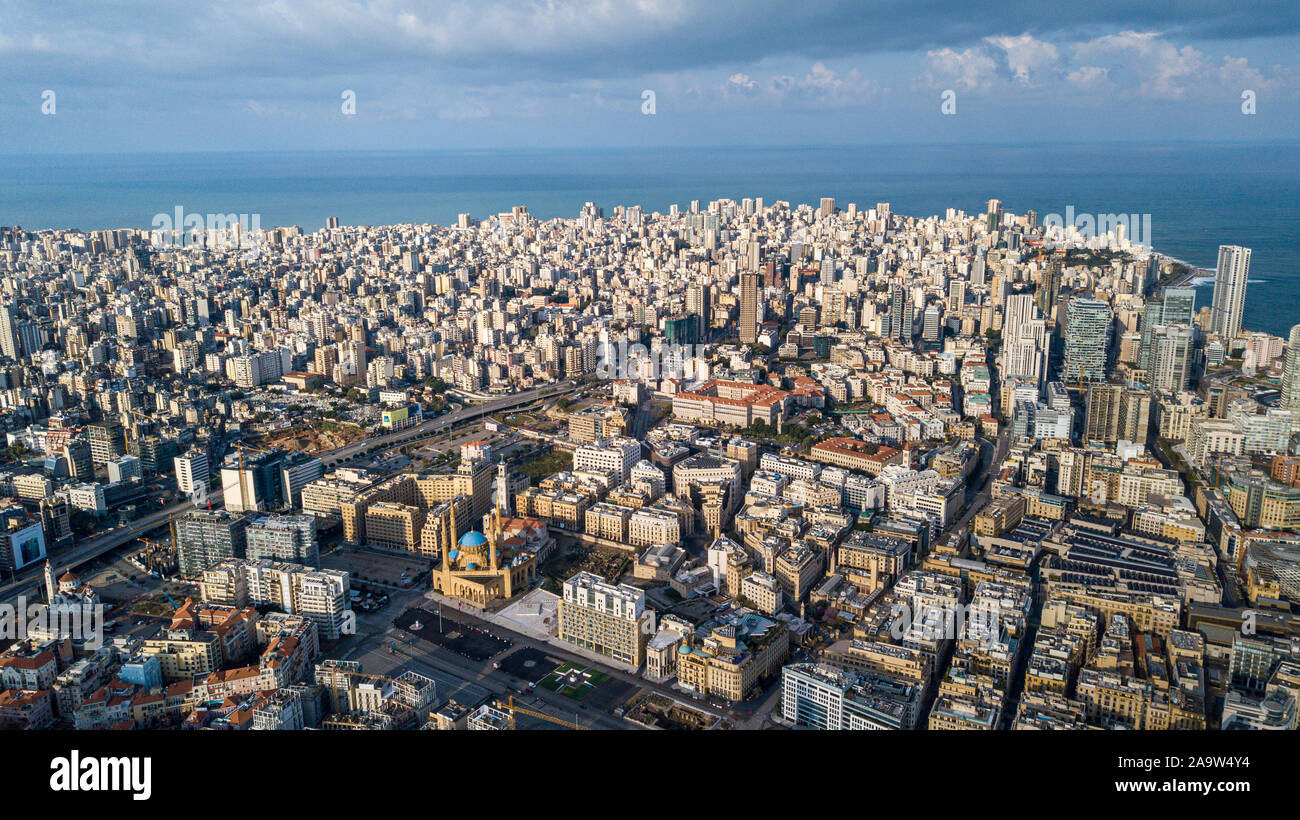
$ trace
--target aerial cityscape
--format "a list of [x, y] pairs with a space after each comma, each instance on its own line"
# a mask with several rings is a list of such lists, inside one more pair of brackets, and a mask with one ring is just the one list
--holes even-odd
[[[1048, 200], [1009, 170], [936, 176], [940, 209], [915, 212], [861, 179], [808, 195], [813, 182], [737, 174], [699, 198], [605, 173], [623, 154], [593, 156], [589, 178], [557, 157], [571, 185], [489, 169], [548, 159], [449, 156], [483, 178], [451, 215], [368, 198], [386, 168], [425, 162], [400, 153], [339, 178], [297, 176], [300, 157], [122, 158], [128, 179], [103, 170], [119, 162], [41, 154], [30, 123], [0, 129], [16, 159], [0, 159], [10, 190], [0, 202], [0, 729], [14, 730], [925, 730], [1293, 730], [1300, 727], [1300, 327], [1294, 203], [1282, 184], [1251, 202], [1206, 169], [1205, 197], [1237, 197], [1231, 216], [1199, 203], [1183, 226], [1166, 210], [1085, 213], [1089, 153], [1068, 174], [1033, 170], [1057, 190]], [[1027, 34], [1006, 45], [1003, 82], [1031, 88], [1043, 61], [1079, 74], [1086, 48], [1027, 52]], [[240, 166], [238, 198], [172, 198], [153, 174], [210, 162], [194, 191]], [[672, 81], [624, 96], [644, 119], [672, 106]], [[82, 98], [50, 90], [42, 116], [73, 118]], [[818, 63], [819, 86], [869, 82]], [[323, 104], [357, 117], [357, 93], [346, 89]], [[957, 92], [924, 87], [938, 119]], [[538, 131], [560, 140], [564, 111], [539, 120]], [[113, 206], [115, 185], [153, 209]], [[698, 157], [663, 173], [705, 176]], [[1193, 199], [1196, 175], [1183, 168], [1175, 176]], [[1256, 85], [1273, 93], [1282, 81], [1265, 72]], [[983, 91], [957, 83], [963, 106]], [[930, 47], [929, 71], [950, 58]]]
[[1199, 305], [1187, 281], [1203, 273], [1129, 241], [1126, 223], [1092, 234], [989, 200], [983, 213], [920, 218], [824, 197], [815, 205], [749, 199], [685, 203], [664, 213], [586, 203], [573, 219], [536, 220], [525, 207], [453, 224], [302, 229], [231, 224], [191, 230], [0, 231], [10, 299], [0, 310], [0, 348], [12, 364], [6, 376], [4, 595], [43, 606], [1, 656], [0, 718], [11, 728], [632, 728], [1296, 728], [1300, 621], [1289, 608], [1300, 592], [1300, 324], [1285, 339], [1241, 327], [1252, 250], [1221, 246], [1211, 304]]

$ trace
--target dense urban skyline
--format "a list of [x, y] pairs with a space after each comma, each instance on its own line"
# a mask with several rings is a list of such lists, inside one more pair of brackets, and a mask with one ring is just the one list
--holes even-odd
[[1064, 224], [990, 199], [980, 212], [915, 218], [882, 203], [794, 203], [753, 198], [684, 202], [663, 212], [586, 203], [573, 218], [537, 220], [525, 206], [448, 225], [349, 226], [332, 217], [320, 231], [261, 225], [248, 214], [170, 214], [151, 230], [61, 231], [0, 228], [0, 348], [7, 466], [0, 473], [2, 603], [38, 601], [38, 612], [83, 611], [76, 624], [34, 619], [0, 657], [0, 719], [13, 728], [431, 729], [592, 728], [1192, 729], [1297, 727], [1300, 674], [1290, 602], [1300, 595], [1300, 368], [1295, 341], [1241, 327], [1250, 248], [1221, 247], [1213, 305], [1196, 305], [1195, 270], [1133, 242], [1140, 219]]
[[[1300, 297], [1300, 7], [1293, 0], [969, 5], [950, 0], [742, 0], [329, 0], [10, 2], [0, 5], [0, 579], [0, 732], [12, 732], [14, 793], [53, 805], [191, 805], [198, 788], [234, 809], [442, 798], [498, 780], [521, 807], [603, 810], [593, 786], [617, 782], [647, 797], [768, 798], [751, 773], [764, 763], [821, 776], [795, 799], [856, 809], [857, 765], [841, 766], [834, 732], [865, 730], [890, 765], [872, 783], [906, 796], [956, 792], [1010, 805], [1054, 807], [1067, 792], [1097, 811], [1150, 792], [1163, 802], [1286, 793], [1286, 731], [1300, 730]], [[272, 762], [273, 798], [212, 769], [239, 760]], [[947, 757], [929, 732], [980, 731]]]

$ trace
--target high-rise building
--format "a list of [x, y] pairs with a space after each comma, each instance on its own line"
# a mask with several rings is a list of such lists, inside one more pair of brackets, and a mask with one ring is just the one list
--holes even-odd
[[71, 528], [69, 506], [66, 499], [59, 497], [48, 497], [39, 500], [39, 512], [46, 543], [50, 547], [71, 545], [73, 541], [73, 534]]
[[663, 332], [664, 340], [670, 345], [694, 345], [698, 340], [697, 334], [699, 323], [699, 317], [690, 313], [685, 313], [667, 318], [664, 323]]
[[22, 353], [17, 329], [17, 324], [12, 305], [2, 305], [0, 309], [0, 353], [11, 359], [19, 359]]
[[1158, 324], [1168, 324], [1173, 323], [1194, 324], [1196, 289], [1189, 287], [1167, 288], [1163, 293], [1160, 301], [1161, 307], [1161, 313]]
[[1076, 296], [1066, 305], [1065, 355], [1062, 378], [1067, 385], [1074, 385], [1080, 382], [1101, 381], [1105, 379], [1111, 331], [1112, 315], [1110, 307], [1103, 301], [1089, 297]]
[[1164, 291], [1160, 298], [1149, 301], [1145, 308], [1141, 328], [1141, 344], [1138, 354], [1138, 365], [1140, 369], [1151, 370], [1152, 342], [1156, 327], [1174, 324], [1193, 325], [1195, 312], [1195, 290], [1191, 288], [1171, 288]]
[[801, 331], [806, 334], [812, 334], [818, 328], [818, 308], [814, 305], [809, 305], [800, 309], [798, 313], [798, 325]]
[[1118, 432], [1123, 386], [1118, 384], [1095, 383], [1088, 386], [1086, 394], [1084, 426], [1083, 437], [1085, 441], [1112, 444], [1118, 440]]
[[92, 448], [89, 442], [80, 438], [68, 440], [64, 446], [63, 455], [68, 461], [70, 477], [77, 480], [84, 480], [94, 478]]
[[178, 488], [182, 494], [192, 495], [198, 491], [206, 492], [211, 489], [209, 462], [206, 452], [198, 448], [194, 448], [181, 455], [176, 456], [173, 460]]
[[1212, 302], [1211, 329], [1230, 343], [1241, 330], [1246, 290], [1249, 273], [1251, 249], [1239, 246], [1220, 246]]
[[125, 431], [121, 424], [112, 421], [88, 425], [87, 429], [91, 450], [92, 460], [95, 465], [105, 465], [109, 462], [126, 454]]
[[708, 285], [699, 282], [688, 285], [685, 293], [686, 303], [686, 311], [696, 316], [696, 339], [706, 339], [710, 325], [710, 289]]
[[1060, 287], [1064, 262], [1064, 256], [1060, 254], [1053, 254], [1039, 284], [1035, 297], [1036, 304], [1042, 317], [1050, 323]]
[[1122, 441], [1145, 442], [1150, 419], [1151, 392], [1137, 384], [1092, 383], [1087, 387], [1083, 437], [1085, 441], [1110, 444]]
[[174, 520], [172, 524], [172, 537], [182, 575], [187, 578], [194, 579], [199, 577], [205, 569], [223, 558], [245, 558], [247, 519], [224, 510], [200, 511], [191, 512]]
[[942, 337], [942, 326], [940, 322], [941, 316], [939, 304], [937, 302], [929, 305], [923, 313], [923, 339], [928, 342], [938, 342]]
[[1029, 322], [1037, 318], [1037, 309], [1032, 295], [1027, 293], [1011, 294], [1004, 303], [1004, 315], [1002, 335], [1005, 342], [1013, 342], [1022, 338], [1022, 328]]
[[1148, 382], [1155, 391], [1176, 393], [1186, 389], [1191, 375], [1195, 336], [1195, 329], [1189, 324], [1173, 324], [1154, 327], [1149, 344], [1144, 344], [1143, 353], [1150, 349], [1149, 358]]
[[226, 509], [235, 512], [246, 511], [259, 511], [284, 505], [284, 479], [283, 470], [288, 455], [283, 449], [264, 452], [246, 453], [241, 461], [238, 454], [230, 456], [220, 472]]
[[1046, 364], [1046, 353], [1033, 338], [1022, 338], [1005, 344], [1000, 356], [1002, 371], [1001, 376], [1004, 382], [1016, 377], [1031, 379], [1040, 387], [1045, 376]]
[[300, 452], [288, 455], [280, 468], [281, 476], [282, 499], [285, 505], [294, 509], [300, 505], [302, 488], [323, 476], [325, 472], [323, 462], [318, 458]]
[[1001, 201], [996, 199], [989, 199], [987, 205], [986, 228], [991, 233], [996, 231], [1000, 228], [1003, 212], [1003, 207]]
[[319, 558], [316, 519], [312, 514], [291, 516], [270, 516], [262, 517], [249, 524], [246, 530], [246, 552], [248, 560], [267, 559], [296, 563], [319, 569]]
[[1300, 409], [1300, 325], [1296, 325], [1291, 328], [1287, 345], [1283, 377], [1282, 398], [1282, 407], [1292, 409]]
[[758, 317], [760, 286], [760, 275], [756, 272], [746, 272], [741, 274], [740, 281], [740, 339], [742, 343], [752, 344], [757, 342], [758, 334]]
[[899, 285], [891, 285], [890, 290], [890, 304], [888, 320], [888, 335], [891, 339], [906, 344], [911, 342], [912, 336], [913, 308], [910, 296], [906, 287]]
[[1151, 415], [1151, 392], [1137, 384], [1130, 384], [1125, 386], [1120, 398], [1120, 411], [1116, 436], [1117, 441], [1127, 441], [1145, 443], [1147, 438]]
[[964, 307], [966, 298], [966, 282], [959, 279], [955, 279], [949, 282], [947, 302], [947, 313], [950, 315], [960, 317]]
[[179, 452], [177, 443], [174, 439], [166, 438], [156, 435], [146, 435], [137, 439], [134, 443], [143, 467], [146, 474], [151, 476], [169, 474], [174, 471], [174, 458]]

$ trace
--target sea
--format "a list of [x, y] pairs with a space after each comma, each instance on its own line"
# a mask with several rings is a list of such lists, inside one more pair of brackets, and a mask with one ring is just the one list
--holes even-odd
[[[982, 214], [989, 198], [1000, 199], [1008, 212], [1067, 215], [1150, 214], [1150, 243], [1157, 251], [1196, 267], [1213, 269], [1220, 244], [1245, 245], [1253, 250], [1243, 325], [1285, 337], [1300, 315], [1300, 142], [1251, 144], [899, 145], [386, 151], [0, 155], [0, 224], [28, 228], [150, 228], [157, 213], [256, 214], [262, 228], [289, 224], [316, 231], [333, 215], [343, 224], [454, 223], [459, 212], [482, 218], [523, 204], [538, 218], [575, 217], [586, 201], [604, 208], [638, 204], [648, 212], [723, 198], [817, 204], [823, 196], [863, 208], [887, 201], [894, 212], [917, 216], [943, 215], [949, 207]], [[1209, 303], [1213, 280], [1198, 279], [1198, 307]]]

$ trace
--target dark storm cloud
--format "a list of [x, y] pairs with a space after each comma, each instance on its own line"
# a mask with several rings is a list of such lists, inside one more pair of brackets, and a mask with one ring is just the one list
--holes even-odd
[[161, 73], [161, 77], [221, 80], [209, 72], [230, 70], [229, 80], [364, 72], [374, 74], [437, 69], [507, 78], [524, 71], [553, 80], [669, 72], [783, 56], [825, 60], [856, 55], [960, 47], [993, 36], [1029, 33], [1040, 38], [1097, 34], [1125, 29], [1156, 29], [1175, 39], [1219, 40], [1292, 35], [1300, 28], [1300, 3], [1255, 2], [1244, 15], [1241, 2], [1098, 2], [1050, 3], [1021, 0], [991, 4], [929, 0], [855, 2], [767, 0], [716, 3], [645, 0], [641, 2], [466, 2], [428, 3], [382, 0], [366, 3], [307, 0], [237, 3], [52, 3], [21, 0], [0, 18], [0, 57], [11, 75], [43, 71], [88, 82], [111, 82], [115, 74]]
[[[1044, 137], [1063, 119], [1041, 117], [1043, 110], [1094, 105], [1097, 126], [1125, 130], [1134, 105], [1176, 100], [1186, 121], [1209, 129], [1248, 128], [1227, 118], [1243, 88], [1258, 90], [1264, 104], [1249, 133], [1293, 134], [1300, 3], [1291, 2], [1032, 2], [1017, 0], [992, 4], [931, 0], [706, 2], [702, 0], [451, 0], [310, 0], [61, 2], [8, 0], [0, 11], [0, 152], [148, 148], [164, 139], [182, 139], [193, 148], [336, 144], [383, 147], [396, 135], [380, 123], [410, 123], [408, 142], [550, 138], [575, 145], [590, 139], [677, 138], [705, 132], [719, 114], [779, 118], [787, 134], [818, 133], [849, 141], [878, 132], [892, 114], [890, 136], [937, 133], [917, 116], [936, 112], [938, 90], [955, 89], [963, 94], [962, 117], [945, 123], [945, 135], [973, 125], [980, 96], [987, 111], [1027, 110], [1019, 135]], [[656, 89], [664, 119], [637, 118], [642, 89]], [[338, 100], [343, 89], [355, 90], [362, 116], [341, 120]], [[59, 117], [41, 117], [36, 106], [45, 89], [58, 90]], [[453, 131], [436, 125], [448, 119], [465, 124]], [[1290, 109], [1279, 108], [1273, 100], [1289, 94]], [[1103, 111], [1106, 103], [1127, 105], [1129, 110]]]

